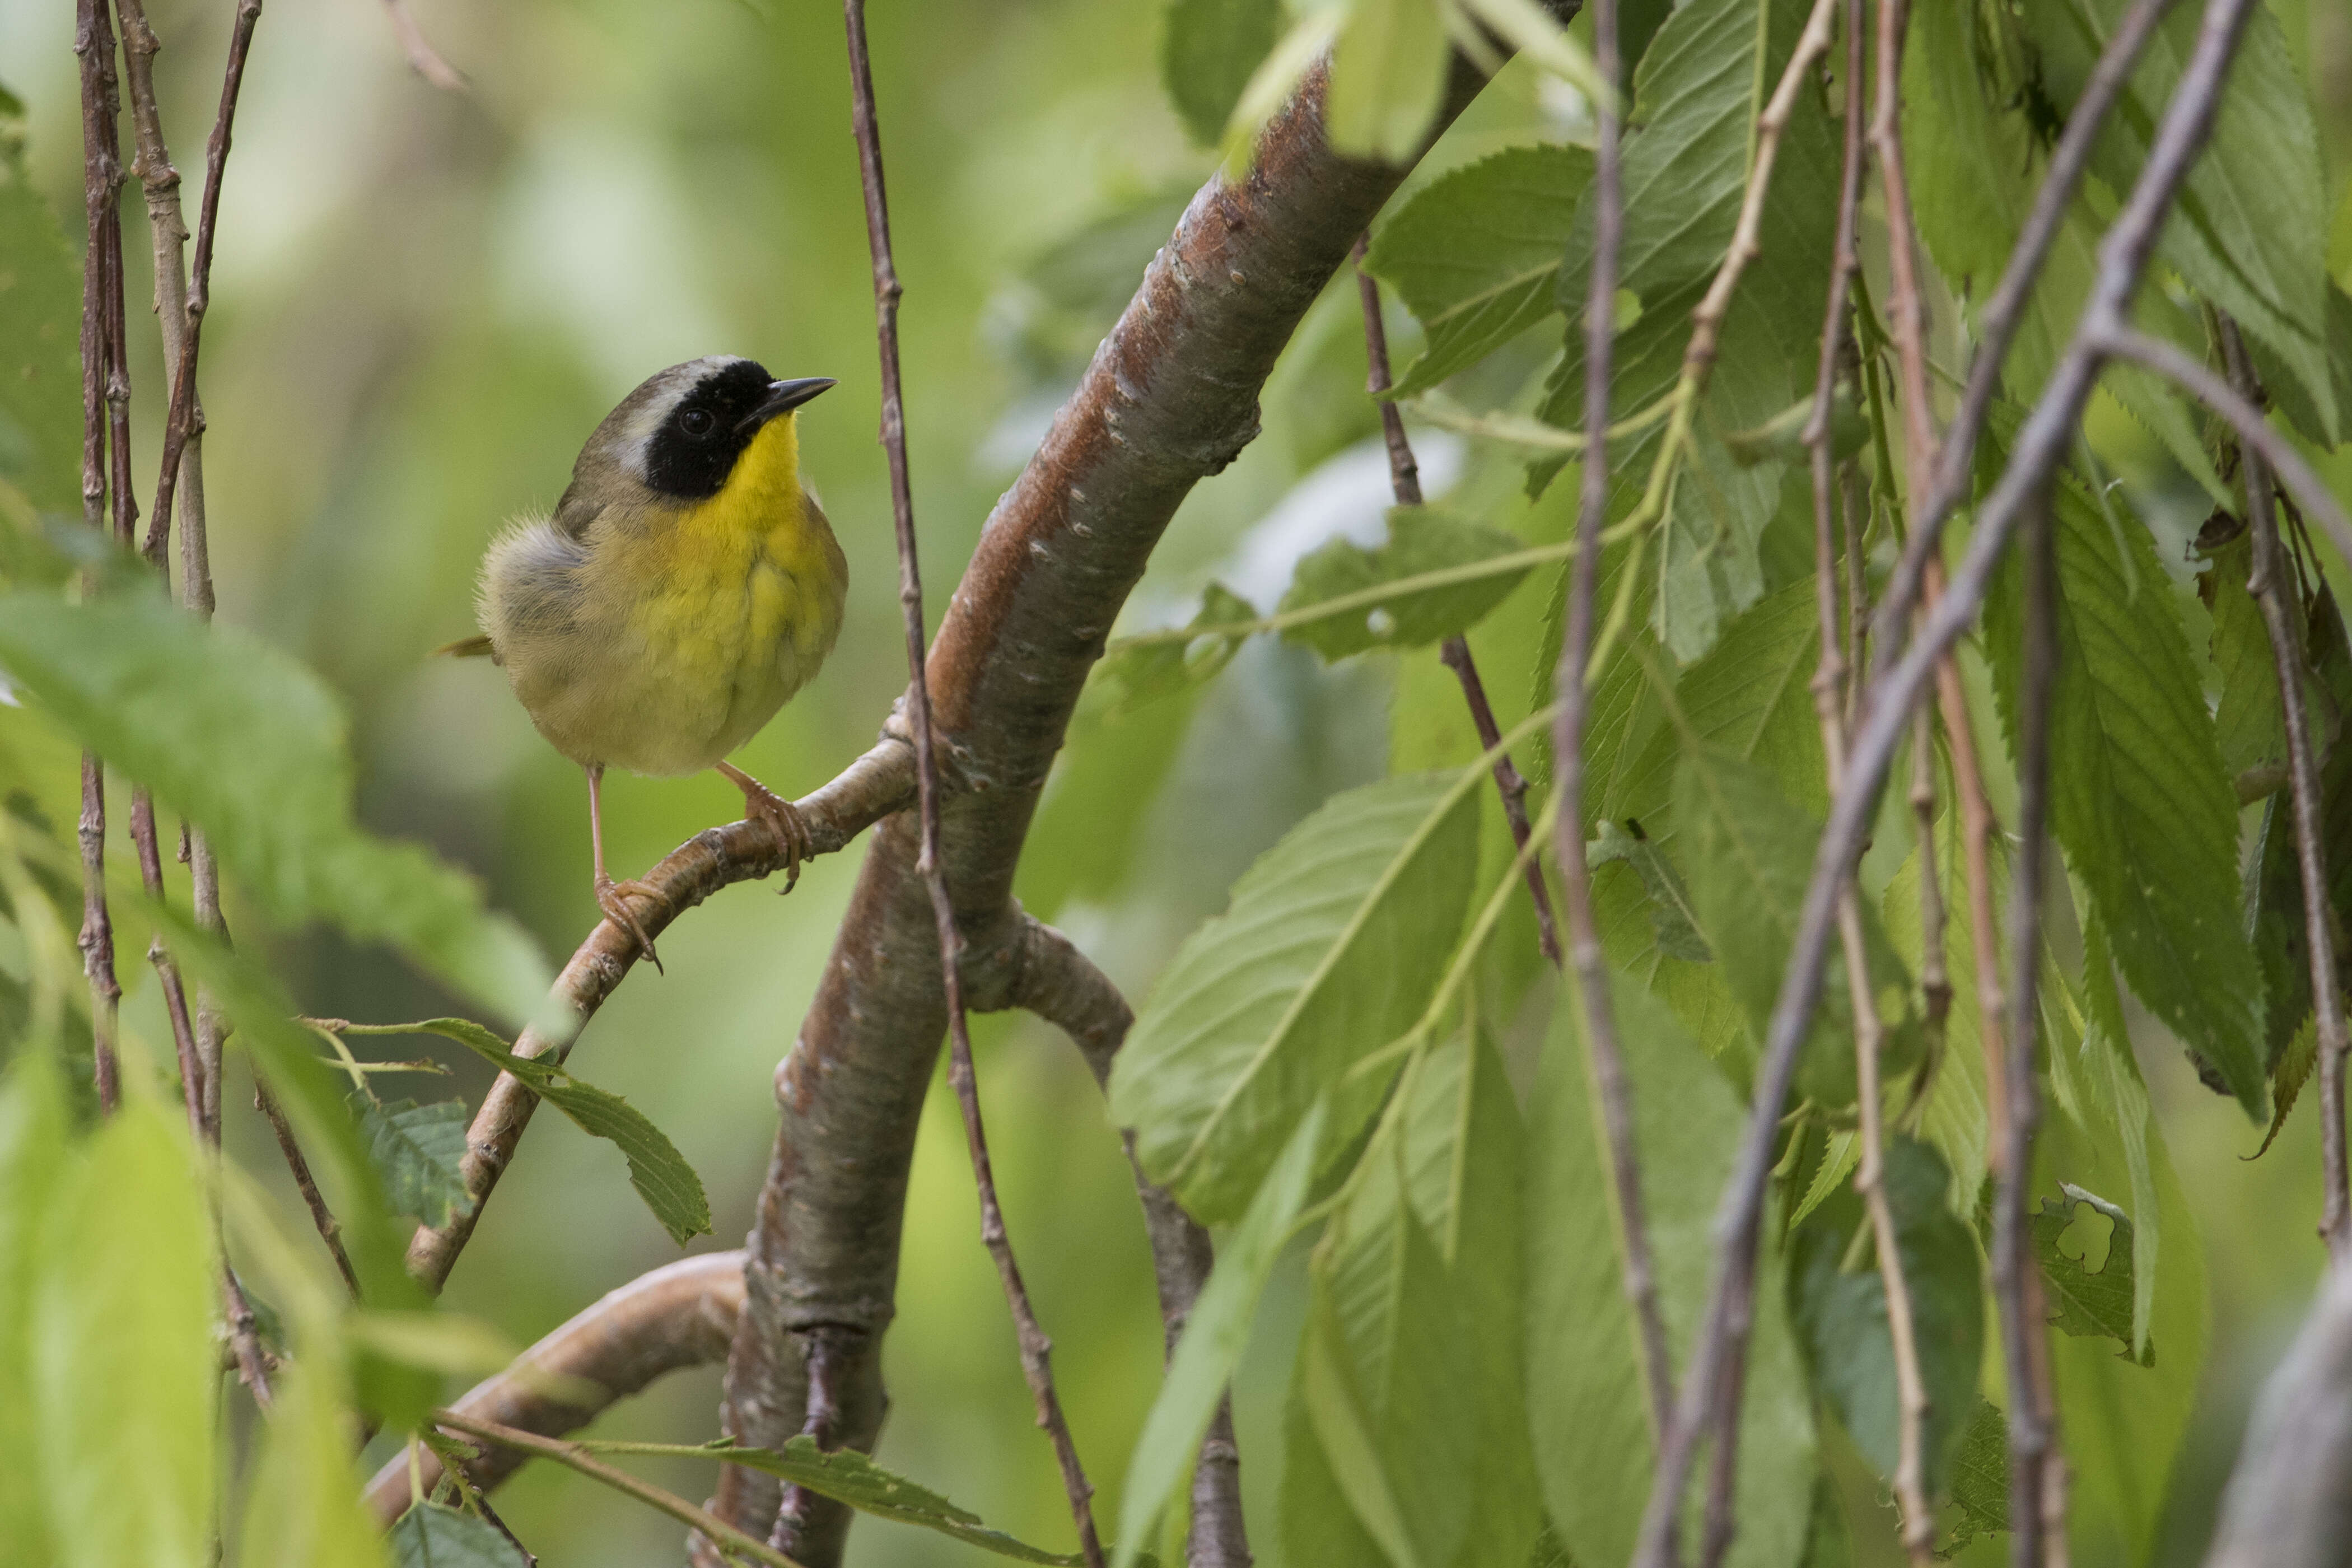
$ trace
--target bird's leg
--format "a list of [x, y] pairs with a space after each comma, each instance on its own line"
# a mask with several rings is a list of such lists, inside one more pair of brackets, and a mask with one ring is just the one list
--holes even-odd
[[801, 863], [814, 855], [813, 834], [795, 805], [772, 792], [753, 777], [722, 759], [715, 767], [744, 794], [747, 817], [767, 824], [784, 849], [787, 894], [796, 883]]
[[603, 914], [629, 933], [658, 972], [664, 972], [653, 942], [622, 896], [626, 893], [641, 893], [658, 900], [662, 896], [657, 889], [635, 879], [616, 884], [607, 874], [602, 843], [600, 794], [603, 764], [591, 764], [586, 767], [594, 864], [594, 896]]

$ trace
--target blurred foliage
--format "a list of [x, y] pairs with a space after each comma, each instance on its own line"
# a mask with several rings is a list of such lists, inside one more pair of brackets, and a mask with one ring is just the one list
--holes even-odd
[[[653, 368], [708, 352], [841, 378], [845, 391], [803, 420], [805, 468], [842, 532], [856, 587], [824, 678], [740, 759], [787, 794], [804, 794], [866, 743], [902, 680], [870, 325], [837, 23], [823, 7], [417, 5], [472, 89], [445, 94], [406, 68], [377, 8], [274, 9], [262, 20], [223, 204], [205, 450], [223, 624], [201, 627], [78, 526], [79, 131], [67, 8], [0, 10], [0, 1537], [41, 1561], [208, 1562], [215, 1513], [239, 1563], [512, 1562], [461, 1494], [379, 1542], [352, 1500], [424, 1409], [605, 1290], [750, 1223], [774, 1118], [766, 1091], [824, 966], [856, 854], [817, 862], [790, 900], [736, 889], [676, 929], [669, 974], [637, 974], [537, 1088], [625, 1160], [546, 1119], [431, 1311], [400, 1269], [400, 1211], [446, 1215], [464, 1109], [506, 1065], [504, 1037], [593, 918], [577, 773], [539, 742], [493, 670], [425, 657], [466, 627], [482, 545], [560, 491], [579, 443]], [[1063, 1397], [1121, 1552], [1165, 1551], [1192, 1449], [1229, 1378], [1260, 1562], [1517, 1566], [1621, 1560], [1646, 1492], [1652, 1445], [1580, 1016], [1538, 957], [1484, 748], [1429, 643], [1466, 637], [1499, 719], [1540, 787], [1583, 395], [1591, 136], [1580, 30], [1563, 33], [1528, 0], [1181, 0], [877, 9], [872, 23], [899, 264], [917, 511], [937, 615], [992, 501], [1042, 433], [1199, 185], [1329, 43], [1331, 133], [1343, 149], [1400, 153], [1429, 128], [1452, 37], [1521, 56], [1424, 158], [1371, 237], [1430, 498], [1393, 510], [1351, 276], [1307, 310], [1262, 401], [1265, 432], [1166, 536], [1084, 703], [1040, 806], [1017, 889], [1073, 935], [1139, 1005], [1107, 1109], [1075, 1052], [1034, 1023], [979, 1020], [982, 1089], [1010, 1225], [1055, 1342]], [[2032, 1174], [2085, 1565], [2193, 1561], [2252, 1392], [2319, 1268], [2308, 973], [2276, 779], [2277, 687], [2248, 586], [2234, 456], [2210, 422], [2153, 381], [2118, 374], [2056, 502], [2063, 646], [2043, 1029], [2050, 1112]], [[1765, 213], [1719, 343], [1696, 374], [1689, 317], [1731, 242], [1754, 121], [1809, 8], [1796, 0], [1626, 5], [1629, 201], [1612, 404], [1611, 656], [1596, 672], [1584, 769], [1600, 930], [1634, 1084], [1643, 1179], [1668, 1338], [1686, 1359], [1712, 1266], [1712, 1216], [1829, 792], [1809, 683], [1820, 657], [1801, 428], [1819, 335], [1846, 83], [1799, 94]], [[1983, 1065], [1956, 813], [1932, 826], [1950, 1013], [1927, 1027], [1920, 887], [1927, 863], [1892, 799], [1863, 870], [1867, 975], [1849, 988], [1841, 958], [1802, 1073], [1775, 1189], [1743, 1420], [1734, 1562], [1873, 1565], [1895, 1560], [1886, 1301], [1857, 1200], [1851, 992], [1868, 994], [1894, 1031], [1886, 1064], [1897, 1242], [1919, 1306], [1940, 1542], [1969, 1563], [1995, 1561], [2006, 1516], [1981, 1224], [1987, 1135]], [[2279, 0], [2258, 16], [2191, 200], [2168, 231], [2140, 323], [2208, 353], [2206, 306], [2242, 320], [2282, 417], [2341, 482], [2352, 467], [2352, 30], [2328, 7]], [[861, 1525], [852, 1563], [967, 1562], [1007, 1539], [1059, 1543], [1068, 1522], [1050, 1455], [1031, 1428], [950, 1108], [933, 1097], [908, 1194], [892, 1414], [875, 1467], [790, 1450], [762, 1459], [925, 1528]], [[1922, 5], [1905, 71], [1939, 363], [2005, 260], [2048, 144], [2123, 3]], [[2040, 390], [2195, 26], [2180, 8], [2102, 141], [2002, 386], [1998, 430]], [[114, 768], [108, 882], [116, 921], [126, 1101], [95, 1117], [79, 972], [79, 752]], [[178, 1113], [168, 1021], [141, 952], [152, 935], [236, 1024], [226, 1162], [202, 1161]], [[499, 1508], [543, 1560], [628, 1563], [677, 1555], [677, 1528], [544, 1465]], [[1117, 1128], [1220, 1237], [1220, 1261], [1166, 1379], [1149, 1260]], [[1866, 303], [1860, 344], [1875, 383], [1837, 403], [1836, 452], [1860, 465], [1869, 515], [1857, 521], [1865, 582], [1895, 548], [1904, 481], [1887, 359]], [[2012, 822], [2021, 590], [2005, 581], [1963, 661], [1963, 691], [1996, 809]], [[709, 1487], [715, 1371], [685, 1373], [627, 1403], [596, 1432], [671, 1442], [629, 1460], [698, 1498]], [[2352, 750], [2344, 741], [2343, 571], [2314, 552], [2295, 565], [2333, 830]], [[226, 11], [159, 3], [163, 110], [185, 172], [199, 167]], [[614, 780], [605, 842], [617, 869], [733, 815], [722, 781]], [[456, 1095], [421, 1107], [296, 1018], [422, 1019]], [[346, 1301], [263, 1126], [242, 1107], [257, 1076], [284, 1104], [344, 1225], [364, 1304]], [[134, 474], [152, 474], [163, 402], [143, 215], [125, 202]], [[265, 1423], [224, 1402], [219, 1308], [226, 1256], [284, 1363]], [[227, 871], [233, 949], [205, 936], [169, 829], [205, 829]], [[133, 781], [166, 821], [165, 896], [141, 892], [124, 826]]]

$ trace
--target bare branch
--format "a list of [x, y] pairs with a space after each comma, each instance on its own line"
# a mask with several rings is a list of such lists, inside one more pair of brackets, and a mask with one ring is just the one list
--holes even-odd
[[[1399, 506], [1421, 506], [1423, 501], [1417, 464], [1397, 405], [1382, 396], [1394, 384], [1377, 280], [1362, 268], [1369, 237], [1360, 237], [1352, 253], [1362, 310], [1368, 363], [1368, 388], [1378, 410], [1391, 468], [1393, 497]], [[1483, 750], [1494, 752], [1501, 741], [1500, 731], [1465, 636], [1445, 638], [1440, 658], [1456, 674]], [[1525, 800], [1528, 785], [1506, 752], [1496, 755], [1492, 770], [1516, 849], [1524, 852], [1530, 834]], [[1526, 860], [1526, 880], [1537, 912], [1538, 944], [1546, 958], [1558, 969], [1562, 962], [1549, 890], [1538, 860]]]
[[[1598, 575], [1609, 486], [1607, 450], [1618, 258], [1622, 230], [1620, 108], [1614, 101], [1596, 101], [1595, 247], [1585, 313], [1585, 413], [1587, 453], [1581, 472], [1578, 531], [1562, 649], [1554, 684], [1561, 704], [1553, 742], [1560, 805], [1554, 848], [1563, 884], [1575, 991], [1583, 1010], [1591, 1074], [1602, 1111], [1625, 1253], [1623, 1285], [1638, 1327], [1644, 1392], [1654, 1431], [1663, 1433], [1673, 1404], [1674, 1377], [1649, 1245], [1631, 1095], [1614, 1018], [1609, 966], [1596, 928], [1585, 847], [1584, 753]], [[1592, 11], [1595, 62], [1605, 80], [1619, 80], [1618, 0], [1597, 0]]]
[[467, 78], [438, 53], [410, 13], [404, 0], [383, 0], [385, 11], [413, 70], [432, 86], [445, 91], [463, 93], [470, 90]]
[[1901, 657], [1880, 670], [1852, 748], [1847, 778], [1822, 837], [1782, 987], [1770, 1017], [1749, 1121], [1717, 1220], [1718, 1262], [1696, 1352], [1664, 1440], [1634, 1561], [1645, 1568], [1664, 1568], [1673, 1525], [1719, 1380], [1744, 1343], [1762, 1210], [1778, 1124], [1820, 990], [1841, 887], [1852, 872], [1889, 764], [1937, 661], [1975, 619], [1994, 571], [2025, 512], [2043, 496], [2073, 441], [2106, 353], [2101, 341], [2122, 327], [2173, 200], [2210, 131], [2225, 75], [2255, 0], [2210, 0], [2199, 37], [2129, 197], [2099, 247], [2097, 275], [2082, 320], [2016, 441], [2010, 464], [1981, 508], [1966, 552], [1944, 599], [1930, 610]]
[[[499, 1075], [470, 1123], [461, 1170], [473, 1200], [469, 1210], [441, 1227], [419, 1226], [406, 1254], [409, 1273], [437, 1292], [462, 1251], [533, 1115], [538, 1097], [509, 1075]], [[770, 875], [784, 867], [776, 836], [765, 824], [741, 821], [698, 833], [639, 879], [660, 895], [657, 900], [638, 900], [632, 907], [646, 934], [657, 937], [678, 916], [725, 887]], [[837, 851], [870, 825], [908, 804], [912, 784], [909, 748], [898, 739], [884, 739], [822, 788], [794, 803], [811, 832], [809, 856]], [[635, 936], [608, 920], [600, 923], [576, 951], [555, 982], [551, 995], [583, 1027], [640, 956]], [[578, 1037], [578, 1028], [561, 1037], [527, 1029], [515, 1045], [516, 1055], [564, 1059]]]
[[[2352, 1192], [2347, 1192], [2342, 1074], [2347, 1036], [2340, 975], [2336, 967], [2318, 758], [2305, 696], [2304, 660], [2298, 635], [2299, 604], [2291, 608], [2289, 590], [2296, 576], [2281, 546], [2273, 504], [2271, 468], [2259, 448], [2246, 445], [2241, 452], [2252, 554], [2248, 587], [2261, 607], [2280, 685], [2299, 875], [2303, 889], [2307, 953], [2315, 1016], [2323, 1158], [2323, 1215], [2320, 1233], [2337, 1268], [2352, 1264]], [[2260, 396], [2259, 384], [2236, 324], [2223, 315], [2221, 336], [2232, 388], [2252, 410]]]
[[[507, 1370], [474, 1387], [453, 1405], [457, 1413], [547, 1436], [559, 1436], [583, 1427], [611, 1405], [641, 1391], [666, 1373], [723, 1360], [742, 1305], [742, 1252], [726, 1251], [690, 1257], [652, 1271], [610, 1292], [535, 1343]], [[387, 1462], [366, 1488], [366, 1502], [380, 1523], [388, 1526], [410, 1505], [409, 1459], [404, 1452]], [[493, 1449], [466, 1468], [471, 1483], [481, 1489], [492, 1489], [520, 1466], [523, 1458], [515, 1450]], [[440, 1481], [441, 1460], [427, 1448], [416, 1456], [427, 1491]]]

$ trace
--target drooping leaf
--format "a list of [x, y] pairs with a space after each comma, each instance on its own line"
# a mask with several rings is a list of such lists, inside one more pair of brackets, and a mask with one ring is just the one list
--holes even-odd
[[[1528, 1411], [1544, 1499], [1559, 1540], [1580, 1564], [1627, 1562], [1649, 1488], [1654, 1453], [1624, 1284], [1612, 1173], [1590, 1091], [1580, 1005], [1565, 996], [1557, 1009], [1530, 1101], [1525, 1205]], [[1660, 1303], [1675, 1366], [1686, 1366], [1713, 1272], [1712, 1223], [1747, 1114], [1724, 1078], [1658, 1005], [1633, 985], [1616, 987], [1616, 1021], [1631, 1086], [1644, 1205]], [[1769, 1238], [1760, 1263], [1741, 1430], [1737, 1499], [1739, 1529], [1728, 1561], [1758, 1568], [1793, 1563], [1808, 1535], [1815, 1460], [1811, 1403], [1783, 1309], [1780, 1258]]]
[[80, 268], [26, 167], [20, 108], [0, 111], [0, 483], [14, 487], [39, 511], [80, 516], [79, 470], [82, 432], [79, 339]]
[[[2074, 874], [2089, 891], [2112, 941], [2118, 968], [2137, 995], [2226, 1083], [2252, 1116], [2264, 1110], [2262, 972], [2237, 921], [2237, 806], [2182, 627], [2144, 529], [2111, 530], [2097, 510], [2063, 483], [2053, 494], [2059, 654], [2050, 726], [2051, 824]], [[2014, 558], [1997, 580], [1986, 611], [1986, 643], [2002, 727], [2017, 754], [2022, 585]]]
[[[2135, 1357], [2147, 1354], [2153, 1324], [2164, 1215], [2157, 1183], [2152, 1106], [2131, 1045], [2104, 924], [2095, 916], [2085, 923], [2083, 1016], [2077, 1031], [2088, 1070], [2089, 1093], [2067, 1094], [2066, 1030], [2053, 1030], [2053, 1085], [2069, 1101], [2064, 1108], [2082, 1124], [2112, 1126], [2127, 1173], [2131, 1211], [2137, 1217], [2130, 1265], [2133, 1283], [2130, 1347]], [[2055, 1000], [2071, 1003], [2071, 987], [2062, 982], [2051, 990]]]
[[1295, 1444], [1292, 1450], [1310, 1471], [1318, 1469], [1349, 1512], [1329, 1521], [1344, 1532], [1350, 1516], [1392, 1568], [1420, 1568], [1423, 1562], [1406, 1510], [1389, 1477], [1364, 1394], [1341, 1354], [1343, 1332], [1336, 1324], [1328, 1294], [1318, 1288], [1310, 1293], [1309, 1325], [1300, 1348], [1296, 1400], [1314, 1441], [1311, 1449]]
[[358, 1121], [394, 1214], [413, 1215], [430, 1227], [446, 1227], [453, 1216], [471, 1212], [473, 1201], [459, 1166], [466, 1152], [469, 1113], [463, 1099], [418, 1104], [405, 1100], [382, 1105], [356, 1092], [346, 1102]]
[[[32, 1323], [36, 1283], [42, 1272], [41, 1237], [59, 1184], [68, 1173], [69, 1129], [60, 1075], [51, 1052], [37, 1045], [16, 1050], [0, 1084], [0, 1409], [25, 1413], [34, 1409], [35, 1363]], [[33, 1420], [0, 1418], [0, 1541], [11, 1542], [36, 1563], [50, 1561], [47, 1508], [43, 1500], [39, 1455], [43, 1436]]]
[[1370, 247], [1365, 268], [1395, 289], [1423, 327], [1427, 345], [1399, 379], [1395, 395], [1407, 397], [1425, 391], [1474, 363], [1559, 309], [1556, 281], [1580, 200], [1591, 176], [1592, 156], [1582, 149], [1543, 144], [1510, 148], [1441, 176], [1412, 195], [1378, 231]]
[[1162, 1384], [1129, 1460], [1122, 1493], [1116, 1568], [1130, 1568], [1192, 1461], [1245, 1344], [1256, 1305], [1307, 1194], [1326, 1128], [1325, 1104], [1318, 1100], [1303, 1116], [1234, 1229], [1223, 1243], [1169, 1363]]
[[1626, 827], [1603, 820], [1587, 851], [1588, 864], [1595, 866], [1620, 861], [1634, 868], [1649, 899], [1649, 915], [1658, 952], [1669, 958], [1696, 963], [1710, 962], [1714, 955], [1696, 928], [1696, 914], [1683, 879], [1658, 847], [1648, 839], [1637, 820], [1629, 818]]
[[[1949, 1172], [1929, 1146], [1898, 1136], [1884, 1151], [1884, 1189], [1894, 1217], [1927, 1412], [1921, 1436], [1925, 1481], [1931, 1496], [1943, 1494], [1982, 1366], [1984, 1285], [1975, 1238], [1948, 1207]], [[1899, 1454], [1899, 1408], [1885, 1289], [1874, 1250], [1854, 1247], [1855, 1230], [1868, 1224], [1861, 1199], [1845, 1194], [1797, 1230], [1790, 1243], [1790, 1317], [1818, 1389], [1863, 1454], [1886, 1477], [1894, 1476]], [[1855, 1251], [1862, 1259], [1851, 1273], [1844, 1262]]]
[[1283, 16], [1282, 0], [1171, 0], [1166, 7], [1160, 59], [1163, 83], [1192, 138], [1203, 147], [1218, 144], [1244, 87], [1275, 44]]
[[2007, 1417], [2000, 1408], [1980, 1398], [1975, 1401], [1953, 1462], [1951, 1495], [1958, 1516], [1940, 1554], [1951, 1558], [1980, 1536], [2008, 1531], [2009, 1460], [2006, 1440]]
[[470, 1515], [427, 1501], [410, 1508], [393, 1527], [388, 1538], [395, 1555], [396, 1568], [525, 1568], [524, 1559], [509, 1542], [488, 1523]]
[[31, 1287], [34, 1403], [26, 1412], [40, 1435], [39, 1475], [49, 1510], [50, 1536], [87, 1562], [171, 1568], [210, 1568], [217, 1437], [213, 1398], [219, 1365], [212, 1331], [220, 1288], [203, 1181], [184, 1127], [154, 1100], [134, 1095], [89, 1140], [85, 1156], [60, 1175], [41, 1242], [42, 1266]]
[[74, 605], [48, 593], [23, 591], [0, 597], [0, 666], [82, 742], [153, 791], [157, 803], [205, 829], [225, 869], [281, 921], [330, 918], [357, 940], [389, 942], [482, 1003], [515, 1018], [531, 1016], [551, 978], [530, 939], [509, 918], [485, 910], [479, 885], [415, 845], [390, 845], [360, 830], [352, 819], [352, 773], [342, 711], [324, 685], [295, 659], [226, 623], [204, 624], [151, 591], [132, 591]]
[[[2128, 1352], [2132, 1342], [2132, 1220], [2120, 1207], [2073, 1184], [2063, 1184], [2063, 1200], [2044, 1199], [2031, 1221], [2033, 1245], [2045, 1281], [2053, 1327], [2076, 1337], [2113, 1337]], [[2113, 1227], [2100, 1267], [2093, 1269], [2088, 1257], [2061, 1245], [2084, 1206], [2110, 1220]], [[2154, 1365], [2155, 1347], [2151, 1342], [2141, 1358], [2142, 1364]]]
[[1352, 0], [1333, 45], [1326, 110], [1327, 132], [1333, 148], [1345, 155], [1406, 162], [1416, 150], [1438, 110], [1450, 55], [1444, 26], [1433, 0]]
[[355, 1035], [433, 1034], [459, 1043], [499, 1070], [512, 1075], [591, 1136], [613, 1142], [626, 1156], [633, 1187], [675, 1241], [682, 1246], [695, 1235], [709, 1234], [711, 1221], [707, 1197], [698, 1174], [665, 1134], [624, 1098], [581, 1080], [562, 1067], [545, 1059], [515, 1056], [502, 1039], [478, 1025], [460, 1018], [436, 1018], [411, 1024], [383, 1026], [341, 1026], [340, 1032]]
[[2316, 1065], [2317, 1035], [2315, 1016], [2308, 1016], [2292, 1038], [2274, 1072], [2273, 1081], [2274, 1110], [2270, 1126], [2252, 1159], [2266, 1153], [2277, 1137]]
[[2032, 133], [2024, 116], [2006, 111], [2023, 88], [2013, 64], [2022, 58], [2012, 38], [2017, 26], [2005, 8], [1931, 3], [1915, 8], [1903, 59], [1902, 131], [1912, 210], [1922, 241], [1944, 275], [1980, 297], [1990, 292], [2005, 266], [2032, 199]]
[[1391, 779], [1339, 795], [1294, 829], [1235, 883], [1228, 910], [1197, 930], [1163, 971], [1119, 1055], [1112, 1078], [1112, 1113], [1137, 1134], [1137, 1154], [1147, 1173], [1207, 1224], [1237, 1217], [1305, 1110], [1360, 1058], [1395, 1038], [1417, 1020], [1438, 979], [1462, 921], [1475, 855], [1479, 769]]
[[1524, 542], [1502, 530], [1454, 517], [1435, 508], [1393, 509], [1386, 543], [1369, 550], [1338, 537], [1300, 560], [1278, 610], [1285, 616], [1342, 599], [1365, 601], [1347, 612], [1290, 626], [1284, 638], [1313, 647], [1328, 660], [1378, 647], [1416, 647], [1463, 633], [1508, 595], [1525, 577], [1524, 569], [1381, 597], [1379, 591], [1392, 584], [1492, 562], [1524, 552]]
[[[1919, 1123], [1920, 1136], [1934, 1145], [1953, 1174], [1952, 1203], [1963, 1205], [1972, 1201], [1984, 1181], [1990, 1132], [1978, 987], [1959, 813], [1948, 809], [1939, 816], [1933, 829], [1938, 899], [1945, 914], [1944, 937], [1945, 964], [1951, 994], [1944, 1023], [1944, 1039]], [[1921, 861], [1916, 847], [1891, 879], [1880, 902], [1890, 942], [1905, 963], [1924, 974]], [[2008, 898], [2007, 861], [1995, 855], [1992, 902], [1998, 911]]]
[[[2328, 445], [2343, 435], [2328, 356], [2327, 202], [2315, 117], [2302, 75], [2294, 66], [2278, 17], [2265, 6], [2249, 19], [2207, 148], [2194, 164], [2160, 242], [2160, 253], [2199, 292], [2237, 319], [2293, 377], [2316, 425], [2304, 433]], [[2094, 149], [2093, 169], [2116, 191], [2128, 190], [2147, 156], [2149, 138], [2196, 43], [2199, 23], [2195, 11], [2179, 11], [2159, 25], [2129, 86], [2130, 108], [2107, 116]], [[2062, 110], [2071, 106], [2126, 7], [2126, 0], [2073, 0], [2021, 8], [2017, 14], [2038, 50], [2043, 89]]]
[[2281, 693], [2263, 614], [2247, 588], [2252, 542], [2242, 523], [2218, 513], [2199, 534], [2196, 549], [2204, 564], [2197, 576], [2197, 590], [2210, 619], [2210, 655], [2221, 684], [2214, 721], [2223, 765], [2233, 781], [2242, 780], [2252, 768], [2283, 766], [2285, 752]]

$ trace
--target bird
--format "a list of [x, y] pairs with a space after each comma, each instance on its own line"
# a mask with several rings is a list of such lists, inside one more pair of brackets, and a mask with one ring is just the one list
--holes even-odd
[[747, 816], [766, 823], [783, 847], [788, 892], [813, 847], [808, 826], [793, 805], [727, 760], [816, 674], [837, 640], [848, 590], [846, 561], [824, 511], [801, 479], [795, 411], [837, 383], [829, 377], [775, 378], [755, 360], [711, 355], [660, 370], [625, 396], [588, 437], [553, 512], [521, 516], [493, 539], [481, 565], [476, 606], [479, 633], [436, 650], [457, 658], [487, 656], [505, 669], [514, 693], [541, 736], [586, 773], [596, 904], [659, 967], [654, 943], [627, 902], [627, 895], [662, 896], [646, 882], [611, 879], [601, 837], [601, 783], [608, 766], [652, 776], [680, 776], [715, 768], [743, 792]]

